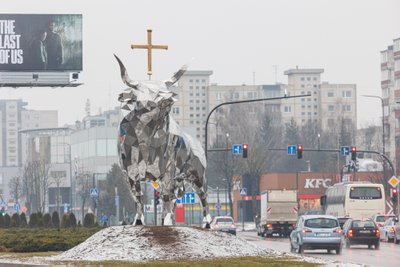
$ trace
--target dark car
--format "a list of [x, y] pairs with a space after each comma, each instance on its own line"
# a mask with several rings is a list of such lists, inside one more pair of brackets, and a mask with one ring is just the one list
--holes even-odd
[[351, 245], [368, 245], [368, 248], [372, 248], [373, 245], [375, 249], [379, 249], [380, 243], [380, 232], [378, 227], [374, 221], [370, 219], [354, 219], [352, 218], [347, 220], [343, 227], [344, 234], [345, 236], [344, 240], [346, 248], [350, 248]]

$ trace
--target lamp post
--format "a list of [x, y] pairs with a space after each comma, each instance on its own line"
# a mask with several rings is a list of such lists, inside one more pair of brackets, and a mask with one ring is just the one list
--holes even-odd
[[382, 149], [384, 155], [385, 153], [385, 135], [384, 118], [384, 101], [382, 97], [373, 95], [361, 95], [364, 97], [376, 98], [380, 99], [381, 103], [382, 111], [382, 143], [383, 147]]
[[69, 161], [70, 181], [70, 212], [73, 213], [73, 202], [72, 197], [73, 195], [72, 190], [73, 192], [72, 179], [72, 159], [71, 144], [65, 143], [63, 144], [66, 145], [69, 147]]

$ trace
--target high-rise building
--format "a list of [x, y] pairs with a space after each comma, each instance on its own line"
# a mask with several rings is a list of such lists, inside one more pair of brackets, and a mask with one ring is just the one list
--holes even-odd
[[58, 115], [57, 111], [46, 111], [28, 110], [24, 108], [28, 103], [24, 102], [20, 99], [17, 100], [12, 99], [8, 100], [0, 100], [0, 116], [2, 124], [0, 135], [0, 166], [21, 166], [23, 161], [22, 157], [23, 143], [19, 131], [23, 129], [33, 129], [57, 127], [58, 121]]
[[393, 44], [389, 45], [387, 49], [380, 52], [381, 56], [381, 86], [382, 94], [381, 99], [383, 108], [384, 124], [383, 128], [384, 134], [384, 150], [386, 154], [392, 162], [395, 162], [395, 168], [399, 174], [400, 168], [400, 133], [399, 129], [400, 121], [400, 110], [397, 103], [400, 102], [400, 38], [398, 38], [393, 40]]

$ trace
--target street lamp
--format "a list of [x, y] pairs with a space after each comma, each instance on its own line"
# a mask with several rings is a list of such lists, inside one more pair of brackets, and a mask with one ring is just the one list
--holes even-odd
[[382, 114], [382, 140], [383, 150], [383, 154], [385, 154], [385, 135], [384, 118], [384, 101], [382, 97], [373, 95], [362, 95], [360, 96], [366, 97], [377, 98], [381, 100]]

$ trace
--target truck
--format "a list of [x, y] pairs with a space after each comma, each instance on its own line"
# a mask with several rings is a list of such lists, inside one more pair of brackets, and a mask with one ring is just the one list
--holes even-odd
[[288, 237], [293, 229], [296, 223], [298, 215], [298, 211], [297, 190], [268, 190], [261, 193], [261, 210], [259, 220], [257, 223], [257, 235], [264, 237], [272, 237], [272, 235], [277, 234], [283, 237]]

